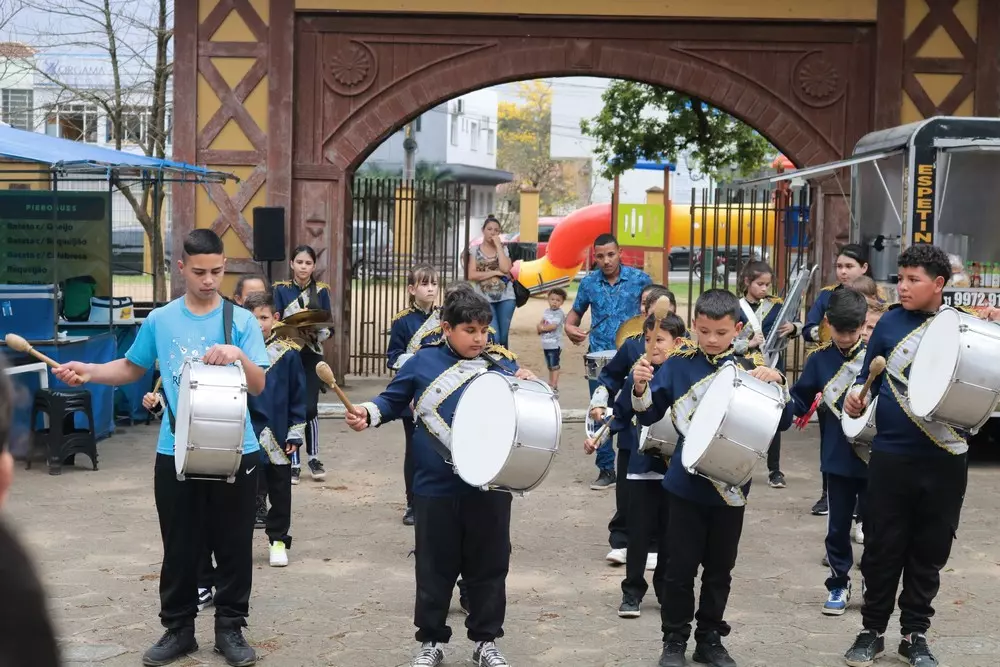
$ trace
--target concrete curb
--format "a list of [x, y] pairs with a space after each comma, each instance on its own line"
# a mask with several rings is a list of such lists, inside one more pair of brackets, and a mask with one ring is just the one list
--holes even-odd
[[[344, 417], [346, 410], [342, 403], [320, 403], [318, 406], [318, 414], [321, 419], [339, 419]], [[586, 418], [586, 410], [578, 409], [565, 409], [561, 411], [563, 423], [583, 423]]]

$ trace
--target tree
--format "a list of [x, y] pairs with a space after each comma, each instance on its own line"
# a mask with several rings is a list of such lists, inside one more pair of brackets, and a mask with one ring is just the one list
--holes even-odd
[[777, 151], [766, 139], [745, 123], [693, 96], [644, 83], [615, 80], [601, 96], [605, 106], [595, 118], [581, 121], [581, 131], [597, 140], [596, 155], [604, 166], [602, 174], [609, 179], [632, 168], [639, 160], [654, 159], [675, 162], [680, 154], [688, 156], [692, 167], [715, 178], [724, 173], [735, 171], [743, 175], [756, 171]]
[[[172, 54], [172, 3], [168, 0], [24, 0], [24, 7], [34, 16], [28, 31], [33, 46], [46, 50], [60, 50], [92, 57], [96, 52], [107, 65], [109, 75], [96, 86], [41, 65], [34, 57], [29, 62], [36, 75], [59, 91], [57, 104], [85, 104], [99, 109], [106, 115], [114, 147], [120, 151], [124, 143], [136, 143], [147, 157], [165, 158], [170, 125], [169, 81], [173, 71]], [[113, 183], [129, 203], [147, 236], [151, 249], [156, 301], [166, 301], [166, 278], [168, 274], [162, 238], [165, 191], [150, 179], [137, 183], [125, 183], [114, 177]]]
[[529, 186], [540, 190], [540, 214], [545, 215], [559, 214], [575, 202], [575, 193], [563, 165], [550, 157], [552, 92], [550, 84], [541, 79], [516, 84], [521, 103], [501, 102], [498, 107], [497, 167], [514, 173], [514, 180], [502, 188], [500, 200], [504, 226], [508, 227], [517, 211], [521, 186]]

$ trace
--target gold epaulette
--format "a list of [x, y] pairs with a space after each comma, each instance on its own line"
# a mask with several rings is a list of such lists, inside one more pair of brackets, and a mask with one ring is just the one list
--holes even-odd
[[445, 339], [442, 335], [442, 337], [440, 337], [436, 340], [430, 343], [425, 344], [428, 346], [437, 346], [441, 345], [445, 343]]
[[685, 338], [680, 338], [673, 349], [668, 356], [678, 356], [687, 358], [691, 358], [697, 353], [698, 349], [697, 345], [692, 340]]
[[644, 340], [645, 334], [643, 333], [638, 333], [628, 337], [628, 339], [633, 340]]
[[510, 361], [516, 361], [517, 355], [500, 344], [492, 343], [486, 347], [486, 352], [504, 357]]
[[818, 351], [829, 348], [832, 344], [832, 341], [826, 341], [828, 342], [822, 343], [807, 351], [806, 355], [806, 359], [813, 354]]
[[773, 295], [768, 295], [764, 297], [769, 300], [774, 302], [776, 304], [782, 304], [783, 302], [783, 298]]
[[412, 312], [412, 307], [408, 307], [395, 314], [392, 318], [391, 322], [395, 322], [399, 319]]
[[496, 335], [497, 331], [492, 326], [488, 326], [488, 333], [495, 335]]
[[963, 306], [952, 306], [961, 312], [974, 316], [978, 318], [982, 319], [982, 315], [976, 311], [967, 307]]
[[838, 282], [837, 284], [834, 284], [823, 287], [821, 291], [832, 291], [836, 289], [841, 286]]
[[762, 366], [766, 365], [765, 359], [762, 353], [758, 350], [753, 350], [755, 351], [749, 353], [745, 356], [755, 364], [755, 366]]
[[330, 292], [330, 285], [326, 283], [317, 281], [315, 283], [318, 291], [319, 290], [325, 289]]
[[279, 281], [275, 281], [272, 283], [272, 287], [283, 286], [290, 286], [292, 281], [288, 280], [281, 280]]
[[424, 336], [420, 339], [423, 340], [433, 335], [438, 334], [443, 334], [441, 324], [428, 331]]

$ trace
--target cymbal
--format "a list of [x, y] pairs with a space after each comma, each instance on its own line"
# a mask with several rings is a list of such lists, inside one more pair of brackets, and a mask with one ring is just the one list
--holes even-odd
[[293, 327], [312, 327], [323, 328], [335, 326], [334, 325], [330, 311], [318, 309], [309, 309], [300, 311], [281, 320], [283, 325]]
[[621, 348], [627, 338], [639, 334], [643, 333], [643, 327], [645, 319], [642, 315], [637, 315], [624, 322], [619, 328], [616, 334], [616, 348]]
[[272, 328], [272, 334], [278, 337], [292, 342], [300, 346], [304, 346], [306, 343], [305, 339], [300, 336], [300, 328], [286, 325], [279, 320]]

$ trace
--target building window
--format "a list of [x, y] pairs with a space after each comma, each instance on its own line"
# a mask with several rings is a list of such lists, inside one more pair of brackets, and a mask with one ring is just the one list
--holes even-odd
[[46, 116], [46, 134], [70, 140], [91, 143], [97, 143], [98, 139], [98, 112], [95, 106], [79, 104], [69, 104], [50, 107]]
[[3, 89], [2, 94], [2, 121], [15, 128], [29, 131], [33, 130], [32, 116], [33, 104], [33, 90]]
[[490, 156], [495, 154], [495, 129], [489, 129], [487, 135], [487, 152]]
[[478, 151], [479, 147], [479, 125], [475, 122], [470, 122], [470, 136], [471, 134], [470, 149], [473, 151]]
[[[151, 112], [149, 107], [129, 107], [122, 109], [121, 131], [122, 135], [122, 144], [144, 144], [153, 128]], [[107, 133], [108, 141], [114, 143], [116, 139], [115, 125], [110, 115], [107, 120]]]
[[490, 192], [485, 193], [486, 205], [486, 213], [490, 214], [494, 213], [494, 194], [491, 190]]
[[453, 146], [458, 146], [459, 124], [459, 116], [456, 114], [452, 114], [450, 121], [450, 144]]

